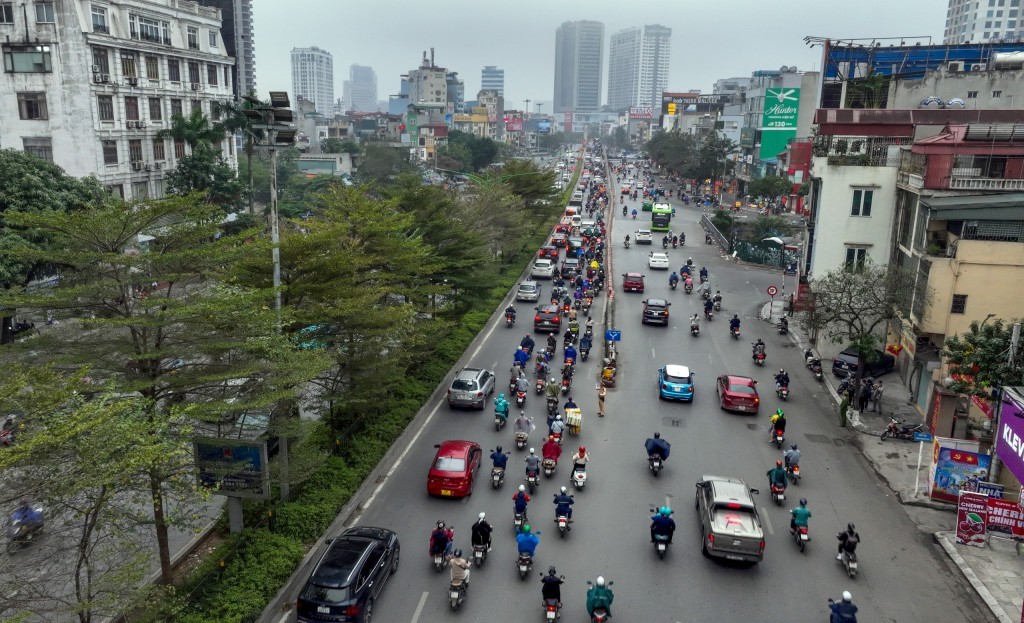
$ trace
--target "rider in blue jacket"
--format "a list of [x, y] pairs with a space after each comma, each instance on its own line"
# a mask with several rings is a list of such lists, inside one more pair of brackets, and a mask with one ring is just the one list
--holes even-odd
[[574, 498], [567, 494], [567, 488], [563, 486], [560, 491], [560, 493], [554, 495], [553, 502], [556, 506], [556, 517], [564, 514], [571, 519], [572, 515], [572, 506], [574, 503]]
[[497, 446], [495, 451], [489, 456], [493, 462], [493, 467], [505, 469], [507, 466], [508, 455], [503, 452], [501, 446]]
[[518, 547], [518, 554], [528, 553], [532, 558], [535, 554], [536, 548], [539, 542], [539, 538], [535, 534], [531, 533], [531, 527], [528, 525], [524, 525], [521, 532], [517, 535], [516, 539]]
[[661, 507], [657, 513], [650, 518], [652, 522], [650, 527], [651, 535], [651, 541], [654, 542], [656, 535], [667, 536], [669, 544], [671, 543], [675, 527], [675, 523], [671, 516], [672, 512], [670, 508], [666, 507]]

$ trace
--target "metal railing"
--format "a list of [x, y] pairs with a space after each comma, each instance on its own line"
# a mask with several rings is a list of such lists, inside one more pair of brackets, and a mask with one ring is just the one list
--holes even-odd
[[949, 183], [949, 188], [957, 190], [1024, 190], [1024, 179], [1007, 179], [985, 178], [951, 177]]

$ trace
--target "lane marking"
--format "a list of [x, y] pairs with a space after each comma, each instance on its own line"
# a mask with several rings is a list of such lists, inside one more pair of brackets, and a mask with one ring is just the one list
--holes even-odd
[[372, 494], [362, 506], [364, 512], [368, 509], [378, 494], [400, 465], [402, 461], [411, 449], [434, 416], [440, 408], [442, 401], [439, 401], [428, 415], [407, 446], [395, 461], [393, 465], [384, 476]]
[[472, 354], [471, 359], [475, 359], [484, 344], [488, 342], [492, 334], [499, 324], [499, 320], [504, 320], [503, 316], [498, 315], [500, 317], [495, 318], [492, 325], [484, 337], [480, 342], [477, 347]]
[[769, 535], [774, 536], [774, 532], [767, 509], [763, 504], [761, 508], [763, 520], [767, 527], [769, 532]]
[[288, 611], [288, 613], [283, 614], [279, 620], [278, 619], [278, 623], [286, 623], [290, 617], [292, 613]]
[[656, 359], [657, 358], [656, 356], [655, 349], [653, 346], [651, 349], [652, 357], [652, 359]]
[[422, 595], [416, 608], [410, 623], [417, 623], [424, 607], [428, 596], [428, 592], [424, 591]]

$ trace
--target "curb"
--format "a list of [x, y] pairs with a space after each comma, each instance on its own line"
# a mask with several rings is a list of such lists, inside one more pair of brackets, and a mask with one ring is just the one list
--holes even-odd
[[1015, 623], [1013, 619], [1009, 616], [987, 588], [980, 580], [961, 555], [956, 551], [954, 543], [949, 540], [950, 531], [940, 531], [933, 534], [933, 538], [943, 549], [947, 555], [959, 569], [967, 581], [1000, 623]]

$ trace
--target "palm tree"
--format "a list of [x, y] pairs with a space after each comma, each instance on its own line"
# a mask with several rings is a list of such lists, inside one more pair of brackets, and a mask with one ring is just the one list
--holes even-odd
[[171, 127], [158, 131], [154, 137], [158, 140], [170, 139], [177, 140], [183, 140], [190, 148], [194, 148], [201, 143], [206, 143], [212, 147], [220, 143], [224, 139], [225, 130], [217, 125], [211, 125], [208, 119], [201, 110], [194, 109], [188, 118], [176, 114], [171, 121]]
[[245, 111], [257, 108], [268, 108], [270, 104], [262, 103], [258, 106], [249, 100], [243, 100], [240, 104], [231, 102], [214, 102], [214, 110], [222, 119], [217, 123], [217, 127], [230, 134], [235, 134], [241, 132], [245, 134], [245, 150], [249, 180], [249, 214], [253, 213], [254, 207], [253, 179], [252, 159], [255, 141], [261, 141], [264, 137], [264, 130], [252, 128], [252, 120], [246, 116]]

